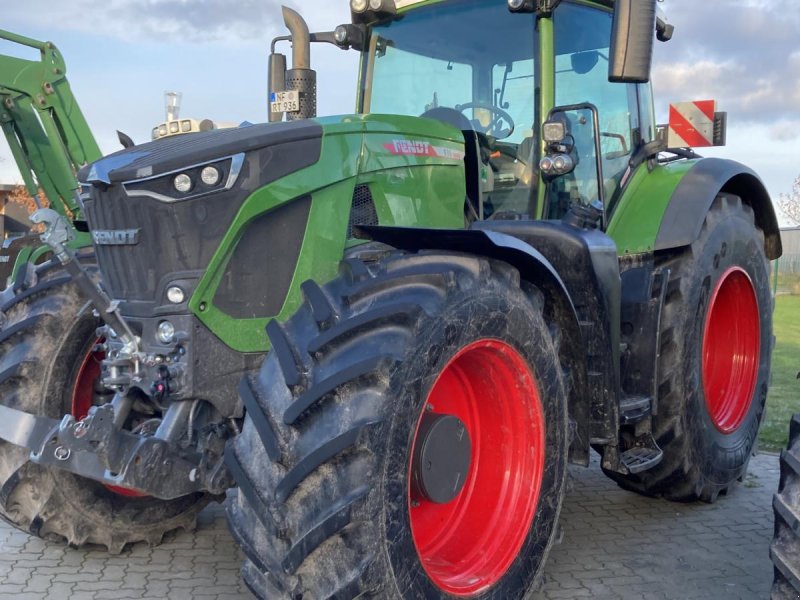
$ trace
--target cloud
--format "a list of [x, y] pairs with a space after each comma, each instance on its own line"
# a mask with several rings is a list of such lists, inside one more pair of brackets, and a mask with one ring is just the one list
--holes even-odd
[[663, 113], [667, 101], [713, 98], [718, 100], [720, 109], [728, 111], [732, 121], [768, 124], [781, 139], [793, 139], [800, 100], [800, 51], [796, 50], [800, 44], [800, 15], [793, 0], [668, 0], [663, 4], [669, 18], [677, 26], [674, 40], [667, 44], [658, 44], [654, 72], [654, 83]]
[[770, 128], [770, 135], [775, 141], [784, 142], [792, 141], [800, 139], [800, 120], [785, 120], [777, 123]]
[[284, 33], [280, 7], [283, 3], [312, 16], [311, 27], [329, 25], [344, 12], [335, 2], [328, 2], [311, 10], [302, 10], [295, 2], [276, 0], [77, 0], [54, 3], [50, 0], [29, 0], [25, 2], [15, 2], [3, 7], [3, 19], [44, 28], [58, 28], [103, 35], [126, 40], [171, 41], [200, 43], [205, 42], [246, 42]]

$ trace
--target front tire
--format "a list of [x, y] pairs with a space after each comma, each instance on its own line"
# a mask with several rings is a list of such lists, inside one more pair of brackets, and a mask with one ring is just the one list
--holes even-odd
[[654, 437], [664, 453], [663, 461], [651, 470], [635, 475], [607, 474], [628, 490], [678, 501], [714, 501], [745, 475], [764, 413], [768, 385], [772, 344], [772, 301], [763, 233], [756, 227], [752, 209], [736, 196], [720, 193], [707, 215], [700, 236], [688, 250], [662, 261], [661, 266], [671, 271], [662, 318], [657, 415], [653, 416]]
[[774, 584], [772, 590], [772, 600], [797, 600], [800, 596], [800, 413], [793, 417], [790, 429], [790, 437], [788, 448], [781, 453], [781, 472], [779, 489], [773, 500], [775, 528], [774, 538], [770, 549], [770, 553], [774, 566]]
[[[226, 458], [240, 488], [231, 491], [227, 506], [229, 524], [246, 555], [242, 576], [259, 598], [352, 599], [366, 593], [388, 599], [465, 597], [502, 600], [526, 598], [535, 587], [552, 543], [563, 496], [567, 454], [567, 425], [564, 380], [551, 334], [542, 315], [541, 299], [536, 291], [522, 292], [516, 270], [472, 256], [449, 254], [397, 255], [368, 267], [357, 260], [346, 264], [343, 275], [323, 288], [305, 283], [306, 302], [284, 327], [273, 323], [268, 329], [273, 348], [257, 377], [244, 379], [241, 390], [248, 411], [242, 434], [230, 444]], [[439, 463], [464, 454], [463, 431], [471, 441], [466, 471]], [[451, 434], [430, 434], [433, 421]], [[416, 450], [440, 445], [422, 458]], [[441, 476], [426, 479], [426, 469]]]
[[[62, 268], [47, 264], [38, 268], [38, 281], [31, 287], [19, 285], [1, 294], [3, 325], [0, 331], [0, 402], [12, 408], [57, 419], [68, 413], [83, 416], [94, 399], [96, 404], [107, 400], [91, 374], [99, 372], [99, 365], [94, 368], [93, 347], [97, 341], [96, 330], [101, 324], [93, 315], [85, 297]], [[87, 543], [105, 546], [112, 553], [119, 553], [129, 543], [144, 541], [152, 545], [158, 544], [166, 532], [179, 528], [193, 530], [198, 512], [212, 499], [208, 494], [196, 494], [169, 501], [160, 500], [127, 490], [110, 488], [92, 480], [30, 462], [28, 450], [0, 440], [0, 517], [15, 527], [35, 536], [76, 546]]]

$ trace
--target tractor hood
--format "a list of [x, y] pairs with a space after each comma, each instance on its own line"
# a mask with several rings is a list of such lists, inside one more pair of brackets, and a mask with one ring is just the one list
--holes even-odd
[[[362, 134], [392, 135], [397, 143], [384, 149], [394, 156], [423, 156], [462, 160], [463, 136], [455, 127], [434, 120], [394, 115], [346, 115], [290, 122], [247, 125], [234, 129], [225, 129], [173, 137], [142, 144], [110, 155], [82, 169], [79, 177], [82, 183], [109, 185], [147, 179], [239, 154], [276, 146], [318, 140], [320, 144], [324, 134], [333, 135]], [[436, 139], [442, 141], [444, 145], [435, 144]]]
[[[302, 240], [307, 224], [316, 214], [308, 203], [293, 213], [298, 198], [315, 198], [316, 211], [329, 211], [345, 221], [336, 243], [345, 246], [345, 232], [362, 223], [357, 217], [367, 185], [377, 205], [369, 210], [384, 215], [389, 224], [409, 225], [422, 215], [443, 227], [463, 223], [464, 179], [464, 143], [462, 133], [452, 126], [422, 118], [373, 115], [352, 115], [291, 122], [253, 125], [166, 138], [120, 151], [83, 168], [80, 177], [90, 193], [83, 195], [85, 212], [106, 289], [120, 302], [124, 315], [142, 317], [188, 309], [184, 303], [173, 306], [165, 299], [168, 286], [179, 285], [189, 299], [216, 254], [221, 262], [228, 261], [238, 240], [259, 213], [271, 214], [256, 223], [264, 230], [251, 234], [263, 259], [267, 238], [282, 247], [275, 256], [291, 256], [281, 285], [271, 284], [274, 303], [262, 312], [269, 317], [282, 306], [298, 255], [285, 249]], [[326, 199], [325, 191], [342, 185], [341, 192]], [[279, 232], [292, 232], [291, 240], [280, 238]], [[227, 315], [237, 317], [240, 313], [228, 308]], [[347, 226], [348, 213], [354, 215], [351, 226]], [[373, 218], [362, 224], [376, 224]]]
[[230, 156], [269, 147], [309, 140], [321, 140], [323, 129], [317, 122], [309, 120], [286, 123], [247, 125], [234, 129], [224, 129], [173, 137], [142, 144], [110, 155], [81, 170], [80, 179], [82, 183], [112, 184], [157, 177], [166, 173]]

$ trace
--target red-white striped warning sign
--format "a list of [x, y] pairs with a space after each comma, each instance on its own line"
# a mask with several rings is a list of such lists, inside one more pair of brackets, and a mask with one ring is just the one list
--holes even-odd
[[716, 100], [707, 100], [706, 101], [684, 102], [670, 105], [669, 134], [668, 146], [672, 148], [691, 147], [705, 147], [714, 146], [714, 124], [716, 109]]

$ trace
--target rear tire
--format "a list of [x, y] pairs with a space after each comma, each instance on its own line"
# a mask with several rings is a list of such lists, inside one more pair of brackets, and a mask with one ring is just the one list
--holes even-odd
[[774, 566], [774, 583], [772, 591], [772, 600], [797, 600], [800, 596], [800, 413], [793, 417], [790, 429], [790, 437], [788, 448], [781, 453], [781, 472], [779, 489], [773, 500], [775, 527], [775, 531], [770, 553]]
[[[273, 347], [257, 377], [243, 380], [241, 390], [248, 411], [242, 433], [229, 446], [225, 458], [240, 488], [230, 491], [227, 506], [230, 528], [246, 554], [242, 577], [260, 599], [350, 599], [366, 595], [388, 599], [465, 597], [502, 600], [525, 598], [535, 587], [552, 544], [564, 491], [567, 454], [566, 394], [558, 356], [535, 289], [527, 296], [520, 288], [518, 273], [508, 266], [465, 255], [446, 254], [395, 255], [369, 267], [355, 260], [345, 264], [342, 276], [321, 288], [310, 282], [304, 285], [306, 303], [283, 327], [274, 322], [267, 328]], [[461, 416], [472, 443], [471, 466], [463, 488], [449, 503], [433, 504], [412, 489], [412, 448], [422, 437], [420, 425], [425, 414]], [[508, 484], [492, 483], [508, 465]], [[485, 492], [483, 509], [471, 501]], [[454, 566], [453, 555], [464, 558], [460, 567]], [[445, 527], [434, 525], [426, 517], [446, 523]]]
[[772, 301], [763, 233], [756, 227], [752, 209], [736, 196], [720, 193], [710, 209], [699, 237], [688, 250], [663, 262], [660, 266], [671, 270], [667, 297], [662, 316], [657, 415], [653, 416], [654, 437], [664, 453], [663, 461], [651, 470], [635, 475], [607, 474], [628, 490], [678, 501], [714, 501], [737, 481], [744, 478], [764, 413], [769, 376], [772, 345]]
[[[169, 501], [146, 497], [132, 497], [112, 491], [98, 482], [29, 462], [29, 451], [0, 440], [0, 517], [15, 527], [38, 537], [77, 546], [87, 543], [103, 545], [112, 553], [120, 553], [127, 543], [142, 541], [157, 545], [166, 532], [179, 528], [190, 530], [195, 527], [197, 514], [212, 498], [206, 494], [197, 494]], [[0, 402], [12, 408], [57, 419], [71, 412], [76, 383], [97, 339], [95, 331], [102, 324], [93, 315], [82, 293], [63, 269], [47, 264], [39, 268], [39, 280], [31, 287], [20, 285], [3, 293], [2, 300], [3, 327], [0, 331]]]

